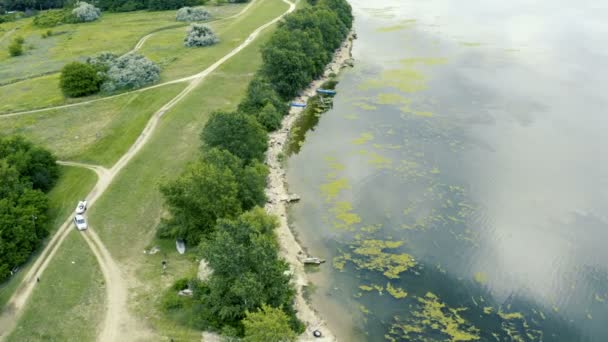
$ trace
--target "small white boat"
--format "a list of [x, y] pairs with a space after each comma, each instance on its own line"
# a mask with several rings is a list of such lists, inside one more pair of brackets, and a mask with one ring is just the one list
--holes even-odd
[[179, 254], [184, 254], [186, 250], [186, 248], [185, 241], [181, 239], [177, 239], [179, 240], [176, 240], [176, 248]]
[[306, 257], [308, 258], [304, 258], [302, 261], [304, 264], [319, 265], [325, 262], [325, 261], [326, 260], [315, 257]]

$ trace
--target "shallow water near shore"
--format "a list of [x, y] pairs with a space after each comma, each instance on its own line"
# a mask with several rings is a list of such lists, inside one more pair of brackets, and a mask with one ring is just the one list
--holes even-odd
[[608, 74], [608, 47], [603, 43], [608, 32], [608, 5], [597, 2], [534, 1], [458, 3], [442, 0], [420, 2], [352, 0], [358, 36], [353, 51], [356, 65], [341, 74], [333, 109], [323, 115], [315, 129], [309, 132], [299, 153], [288, 160], [289, 190], [302, 196], [301, 202], [291, 208], [292, 225], [309, 253], [329, 260], [309, 276], [317, 288], [311, 299], [341, 341], [425, 340], [536, 341], [608, 341], [608, 247], [608, 159], [605, 155], [608, 99], [603, 90]]

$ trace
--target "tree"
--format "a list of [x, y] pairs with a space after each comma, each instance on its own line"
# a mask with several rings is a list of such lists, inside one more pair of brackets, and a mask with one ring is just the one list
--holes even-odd
[[267, 103], [265, 107], [260, 110], [257, 114], [256, 117], [259, 123], [263, 125], [268, 131], [273, 131], [279, 128], [281, 125], [282, 116], [271, 103]]
[[[207, 292], [200, 298], [204, 309], [201, 313], [210, 322], [214, 322], [219, 330], [224, 324], [236, 326], [246, 316], [246, 312], [251, 312], [265, 304], [275, 307], [291, 308], [293, 297], [295, 293], [290, 281], [287, 263], [278, 257], [278, 245], [274, 232], [278, 223], [276, 217], [270, 216], [262, 208], [256, 208], [232, 220], [225, 219], [219, 220], [216, 228], [210, 238], [201, 242], [201, 254], [214, 271], [207, 284]], [[291, 317], [290, 324], [297, 326], [297, 321], [292, 311], [288, 311]]]
[[69, 97], [77, 97], [84, 96], [96, 93], [99, 91], [101, 82], [102, 81], [97, 72], [91, 65], [78, 62], [72, 62], [63, 67], [60, 78], [60, 86], [64, 94]]
[[296, 335], [289, 325], [289, 318], [282, 310], [265, 305], [261, 305], [263, 306], [255, 312], [247, 312], [243, 323], [245, 330], [244, 342], [288, 342], [296, 340]]
[[58, 177], [58, 167], [53, 156], [47, 151], [35, 146], [21, 137], [0, 137], [0, 282], [9, 276], [12, 269], [26, 261], [34, 250], [39, 246], [42, 239], [47, 235], [48, 219], [46, 214], [48, 209], [48, 200], [43, 191], [49, 191]]
[[83, 1], [77, 1], [75, 7], [71, 12], [78, 22], [88, 22], [97, 20], [101, 15], [101, 10], [93, 5], [87, 3]]
[[349, 3], [345, 0], [319, 0], [318, 3], [319, 7], [325, 7], [329, 9], [334, 12], [346, 27], [350, 29], [352, 26], [353, 19], [352, 8]]
[[168, 10], [181, 8], [185, 6], [192, 6], [201, 5], [207, 2], [206, 1], [196, 0], [149, 0], [147, 4], [148, 9], [153, 10]]
[[202, 24], [191, 24], [189, 28], [186, 36], [184, 40], [184, 45], [187, 47], [203, 47], [215, 44], [219, 42], [219, 38], [215, 34], [211, 28], [206, 25]]
[[217, 219], [235, 217], [241, 212], [241, 206], [238, 197], [238, 184], [232, 171], [227, 167], [199, 161], [190, 165], [178, 179], [161, 186], [161, 191], [172, 215], [171, 219], [167, 223], [172, 230], [172, 236], [185, 239], [189, 244], [197, 244], [201, 238], [212, 232]]
[[238, 107], [238, 110], [247, 114], [256, 114], [265, 107], [268, 103], [272, 104], [280, 115], [283, 116], [287, 113], [289, 108], [286, 101], [282, 100], [278, 94], [273, 88], [268, 80], [258, 75], [250, 83], [247, 89], [247, 93], [245, 97]]
[[241, 159], [246, 163], [255, 160], [262, 161], [267, 147], [267, 142], [268, 138], [265, 130], [252, 116], [237, 112], [214, 112], [201, 133], [201, 138], [203, 145], [203, 149], [217, 147], [225, 149]]
[[203, 21], [208, 20], [211, 16], [207, 10], [203, 8], [183, 7], [178, 10], [176, 16], [176, 21], [190, 21], [188, 22], [197, 21]]
[[221, 167], [225, 167], [231, 170], [238, 184], [238, 195], [243, 211], [248, 210], [256, 206], [263, 206], [267, 200], [264, 191], [268, 174], [268, 168], [263, 164], [257, 161], [253, 161], [248, 165], [244, 165], [243, 161], [226, 150], [215, 148], [203, 151], [202, 156], [202, 162]]
[[40, 147], [34, 145], [20, 136], [13, 136], [11, 137], [0, 137], [0, 160], [5, 160], [10, 166], [14, 167], [20, 178], [19, 182], [25, 182], [32, 185], [33, 189], [38, 189], [44, 192], [48, 192], [55, 183], [59, 176], [59, 168], [56, 162], [56, 158], [48, 151]]
[[112, 58], [112, 54], [104, 53], [104, 64], [98, 65], [98, 69], [106, 69], [103, 85], [101, 87], [102, 91], [111, 92], [126, 89], [137, 89], [152, 83], [157, 82], [160, 78], [160, 68], [153, 62], [147, 58], [139, 54], [131, 53], [117, 57]]

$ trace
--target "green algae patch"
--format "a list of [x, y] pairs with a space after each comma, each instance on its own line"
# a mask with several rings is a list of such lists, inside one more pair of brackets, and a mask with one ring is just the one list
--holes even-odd
[[478, 47], [483, 45], [482, 43], [476, 42], [468, 42], [462, 41], [458, 43], [462, 46], [469, 47]]
[[358, 154], [366, 157], [368, 163], [380, 169], [387, 169], [391, 168], [393, 161], [375, 152], [366, 150], [360, 150], [359, 149]]
[[407, 29], [414, 27], [416, 23], [416, 19], [405, 19], [407, 20], [402, 20], [397, 24], [388, 26], [384, 26], [377, 29], [378, 32], [381, 32], [385, 33], [390, 32], [395, 32]]
[[337, 270], [341, 271], [344, 270], [347, 260], [350, 260], [350, 254], [345, 254], [343, 255], [338, 257], [334, 257], [332, 263], [333, 267]]
[[380, 285], [374, 284], [370, 284], [372, 285], [360, 285], [359, 288], [360, 289], [363, 291], [369, 292], [374, 291], [374, 290], [378, 292], [379, 295], [383, 295], [384, 287]]
[[369, 132], [364, 132], [366, 133], [363, 133], [356, 139], [351, 142], [356, 145], [362, 145], [374, 139], [374, 135], [373, 134]]
[[405, 93], [412, 93], [427, 89], [427, 79], [421, 72], [410, 68], [403, 68], [401, 69], [390, 69], [382, 72], [379, 79], [372, 79], [364, 82], [358, 87], [362, 90], [365, 90], [387, 88], [393, 88]]
[[371, 286], [364, 285], [360, 285], [359, 288], [360, 289], [364, 291], [367, 291], [368, 292], [373, 290], [374, 288]]
[[455, 341], [471, 341], [480, 339], [479, 330], [463, 318], [459, 313], [466, 310], [466, 308], [450, 308], [438, 298], [435, 294], [429, 292], [423, 297], [417, 297], [419, 308], [411, 314], [411, 318], [405, 321], [401, 321], [399, 317], [395, 317], [396, 323], [393, 324], [388, 335], [389, 340], [395, 341], [402, 340], [425, 340], [426, 337], [440, 334], [444, 337], [440, 340]]
[[386, 287], [387, 292], [393, 296], [394, 298], [399, 299], [405, 298], [405, 297], [409, 294], [402, 289], [403, 288], [397, 287], [393, 287], [391, 283], [389, 282]]
[[474, 280], [478, 283], [483, 285], [484, 284], [487, 282], [487, 277], [485, 273], [481, 272], [478, 272], [474, 274]]
[[486, 307], [483, 308], [484, 313], [488, 315], [493, 313], [494, 308], [490, 306]]
[[348, 230], [353, 230], [352, 227], [353, 225], [361, 222], [361, 218], [356, 214], [352, 212], [353, 208], [351, 203], [342, 201], [340, 202], [336, 202], [335, 206], [329, 210], [334, 214], [337, 221], [334, 221], [334, 227], [336, 228]]
[[365, 314], [369, 314], [370, 313], [369, 309], [367, 309], [364, 305], [360, 305], [359, 308], [361, 312]]
[[430, 66], [441, 65], [446, 64], [448, 60], [445, 58], [423, 58], [417, 57], [419, 58], [408, 58], [400, 60], [400, 63], [405, 66], [422, 65]]
[[506, 313], [504, 312], [500, 309], [498, 312], [498, 314], [501, 318], [505, 320], [524, 319], [524, 315], [518, 312]]
[[341, 171], [345, 170], [345, 165], [338, 162], [336, 158], [332, 157], [326, 157], [324, 158], [328, 165], [330, 169], [334, 170], [335, 171]]
[[400, 25], [396, 25], [381, 27], [376, 30], [379, 32], [393, 32], [403, 30], [409, 28], [407, 25], [399, 24]]
[[329, 202], [334, 199], [343, 191], [351, 188], [349, 183], [347, 179], [341, 178], [325, 184], [321, 185], [321, 191], [325, 197], [325, 201]]
[[412, 101], [398, 94], [392, 93], [381, 93], [376, 96], [375, 103], [378, 104], [387, 105], [404, 104], [408, 104]]
[[383, 272], [383, 275], [390, 279], [398, 279], [400, 274], [408, 270], [416, 265], [416, 261], [411, 255], [404, 253], [390, 253], [395, 249], [403, 245], [403, 241], [395, 241], [375, 240], [371, 239], [369, 240], [357, 240], [354, 244], [350, 246], [351, 252], [338, 257], [334, 258], [334, 264], [338, 263], [343, 268], [347, 261], [351, 262], [359, 269]]
[[357, 102], [353, 103], [354, 106], [363, 110], [370, 111], [374, 111], [378, 109], [377, 106], [364, 102]]

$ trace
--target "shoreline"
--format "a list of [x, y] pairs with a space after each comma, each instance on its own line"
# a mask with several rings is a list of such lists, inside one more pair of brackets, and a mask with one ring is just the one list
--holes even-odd
[[[290, 195], [287, 189], [286, 171], [279, 157], [283, 152], [294, 124], [303, 112], [302, 108], [291, 107], [288, 115], [283, 118], [280, 129], [269, 134], [269, 146], [266, 156], [265, 162], [269, 169], [268, 182], [265, 192], [268, 199], [265, 208], [267, 212], [276, 216], [279, 220], [279, 226], [276, 231], [280, 247], [280, 254], [290, 265], [296, 291], [295, 306], [298, 318], [307, 326], [305, 332], [298, 337], [298, 341], [337, 341], [336, 337], [329, 329], [327, 323], [315, 309], [304, 299], [303, 292], [304, 287], [308, 285], [308, 277], [300, 260], [308, 255], [293, 233], [289, 226], [287, 213], [288, 201]], [[352, 49], [356, 34], [352, 29], [343, 43], [335, 52], [332, 60], [326, 67], [322, 77], [312, 82], [294, 101], [307, 103], [310, 97], [314, 96], [318, 87], [329, 79], [331, 74], [339, 74], [342, 69], [349, 65], [348, 61], [352, 59]], [[312, 336], [315, 330], [320, 330], [323, 336], [319, 339]]]

